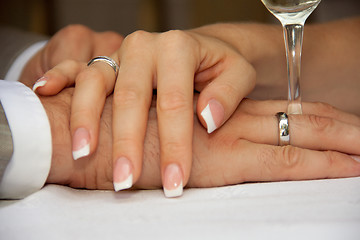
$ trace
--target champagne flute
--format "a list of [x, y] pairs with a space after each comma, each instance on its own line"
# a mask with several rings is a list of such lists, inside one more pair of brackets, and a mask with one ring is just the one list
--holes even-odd
[[302, 49], [303, 31], [305, 22], [308, 17], [318, 5], [321, 0], [261, 0], [266, 7], [281, 23], [283, 27], [285, 43], [287, 63], [288, 89], [288, 105], [287, 114], [302, 114], [300, 87], [301, 53]]

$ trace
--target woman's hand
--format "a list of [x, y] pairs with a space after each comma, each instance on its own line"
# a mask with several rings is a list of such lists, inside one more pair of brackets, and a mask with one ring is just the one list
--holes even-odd
[[[81, 25], [70, 25], [70, 26], [63, 28], [50, 39], [43, 49], [40, 50], [26, 65], [22, 73], [19, 81], [32, 88], [36, 80], [43, 76], [46, 72], [65, 60], [71, 60], [80, 61], [86, 63], [88, 59], [98, 55], [107, 55], [112, 53], [120, 47], [123, 38], [121, 35], [114, 32], [109, 32], [97, 33], [86, 27]], [[40, 85], [45, 83], [43, 80]]]
[[216, 38], [189, 31], [171, 31], [159, 34], [138, 31], [125, 38], [119, 50], [111, 56], [120, 66], [117, 78], [107, 64], [97, 62], [88, 67], [72, 61], [63, 62], [45, 74], [46, 85], [36, 89], [39, 94], [55, 94], [65, 87], [74, 84], [76, 85], [72, 101], [71, 120], [71, 131], [73, 142], [73, 152], [76, 159], [95, 152], [98, 143], [100, 118], [107, 95], [113, 93], [113, 146], [114, 186], [115, 190], [130, 188], [140, 177], [143, 164], [143, 150], [149, 110], [153, 96], [153, 89], [157, 89], [157, 113], [160, 144], [161, 174], [165, 195], [170, 197], [181, 195], [183, 186], [187, 184], [190, 174], [192, 162], [193, 110], [193, 97], [194, 89], [201, 92], [196, 106], [197, 116], [210, 133], [221, 126], [232, 114], [240, 102], [255, 86], [255, 72], [252, 66], [242, 57], [238, 51], [227, 43]]
[[[360, 176], [360, 117], [337, 110], [326, 104], [312, 103], [303, 103], [304, 115], [289, 115], [291, 145], [283, 147], [277, 146], [278, 136], [277, 120], [274, 114], [287, 108], [287, 101], [256, 101], [247, 99], [242, 102], [234, 114], [223, 127], [217, 130], [214, 134], [208, 135], [195, 116], [194, 125], [192, 164], [188, 187], [212, 187], [249, 182], [316, 179]], [[111, 150], [112, 97], [107, 99], [101, 119], [99, 145], [97, 151], [83, 160], [72, 162], [71, 151], [69, 124], [72, 89], [67, 89], [58, 95], [42, 99], [51, 123], [54, 149], [51, 170], [47, 182], [66, 185], [76, 188], [99, 189], [113, 189], [113, 176]], [[142, 173], [134, 188], [147, 189], [161, 188], [162, 184], [160, 176], [160, 149], [156, 109], [156, 104], [154, 100], [149, 112], [149, 120], [144, 145], [144, 159]]]
[[[252, 92], [253, 97], [264, 99], [284, 97], [286, 90], [286, 75], [285, 54], [280, 26], [256, 24], [217, 24], [203, 27], [186, 32], [174, 31], [161, 34], [151, 34], [139, 31], [129, 36], [119, 50], [112, 56], [121, 66], [114, 93], [114, 137], [113, 160], [116, 167], [114, 173], [116, 183], [126, 183], [121, 187], [128, 187], [139, 178], [142, 165], [144, 135], [152, 88], [157, 88], [159, 101], [157, 112], [159, 119], [160, 153], [162, 161], [161, 172], [164, 184], [168, 186], [181, 183], [186, 184], [189, 174], [191, 162], [191, 136], [192, 130], [190, 108], [193, 87], [201, 93], [196, 109], [201, 123], [212, 131], [211, 126], [219, 127], [231, 114], [241, 99], [252, 89], [255, 77], [253, 66], [257, 76], [256, 91]], [[354, 113], [358, 113], [357, 100], [359, 87], [356, 46], [350, 43], [359, 39], [359, 31], [354, 31], [360, 22], [360, 18], [309, 26], [304, 41], [304, 63], [302, 85], [304, 99], [319, 100], [330, 103]], [[73, 84], [75, 77], [80, 70], [85, 69], [76, 79], [77, 88], [74, 97], [71, 126], [72, 134], [77, 140], [86, 139], [80, 146], [89, 146], [90, 150], [81, 153], [93, 153], [96, 148], [99, 130], [99, 119], [106, 96], [111, 93], [115, 84], [114, 72], [105, 64], [98, 63], [86, 68], [73, 62], [69, 62], [46, 74], [49, 78], [48, 84], [37, 91], [42, 94], [49, 93], [54, 94], [65, 86]], [[169, 164], [176, 167], [172, 167], [173, 172], [177, 172], [169, 182], [165, 168]], [[209, 103], [211, 114], [201, 114], [206, 107]], [[339, 79], [343, 79], [346, 83], [339, 91]], [[80, 129], [84, 138], [78, 138], [79, 134], [74, 134], [76, 129]], [[125, 181], [127, 176], [133, 176], [133, 181]], [[320, 46], [316, 40], [320, 38], [324, 40]], [[64, 76], [62, 68], [68, 71]], [[333, 41], [333, 36], [337, 36], [337, 41]], [[280, 149], [294, 149], [292, 147]]]

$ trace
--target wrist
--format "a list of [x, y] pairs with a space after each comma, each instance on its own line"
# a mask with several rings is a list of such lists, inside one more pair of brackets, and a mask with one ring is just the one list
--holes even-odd
[[224, 24], [216, 24], [204, 26], [190, 31], [207, 36], [214, 37], [230, 45], [238, 51], [243, 58], [253, 66], [256, 72], [256, 87], [250, 96], [258, 99], [279, 98], [286, 97], [286, 61], [283, 35], [281, 25], [276, 25], [249, 23], [226, 23]]
[[237, 49], [241, 55], [243, 55], [247, 61], [255, 66], [265, 59], [272, 59], [281, 57], [285, 54], [284, 47], [283, 37], [281, 26], [275, 25], [251, 23], [220, 23], [218, 24], [206, 25], [189, 31], [217, 38], [227, 43]]

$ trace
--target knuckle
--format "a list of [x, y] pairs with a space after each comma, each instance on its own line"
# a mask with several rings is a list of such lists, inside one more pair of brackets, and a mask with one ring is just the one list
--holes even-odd
[[188, 33], [184, 31], [180, 30], [171, 30], [166, 32], [165, 32], [160, 35], [159, 40], [161, 44], [160, 45], [168, 49], [176, 49], [177, 51], [180, 49], [183, 51], [189, 49], [195, 42], [194, 38]]
[[217, 86], [218, 92], [224, 93], [223, 94], [223, 96], [229, 96], [230, 99], [236, 99], [239, 94], [239, 88], [236, 84], [235, 82], [223, 81], [225, 82], [223, 82]]
[[140, 46], [144, 46], [148, 41], [151, 35], [152, 34], [142, 30], [138, 30], [134, 32], [125, 37], [124, 42], [123, 40], [123, 45], [131, 49], [135, 47], [135, 49], [139, 47]]
[[285, 146], [283, 147], [262, 149], [258, 157], [259, 162], [265, 167], [264, 170], [271, 175], [281, 172], [285, 170], [293, 169], [294, 168], [301, 163], [301, 151], [297, 148], [290, 146]]
[[[232, 59], [230, 59], [230, 64], [235, 66], [239, 73], [239, 77], [240, 76], [245, 79], [247, 79], [246, 86], [250, 89], [254, 88], [256, 84], [256, 78], [257, 74], [255, 69], [254, 66], [247, 62], [241, 54], [237, 53], [235, 57], [232, 57]], [[241, 80], [240, 83], [242, 82]]]
[[251, 81], [247, 84], [249, 84], [249, 88], [253, 89], [254, 87], [255, 89], [256, 83], [257, 74], [255, 69], [252, 65], [248, 64], [248, 67], [246, 72], [248, 75], [248, 79]]
[[334, 126], [334, 120], [330, 118], [322, 117], [315, 115], [307, 115], [307, 117], [306, 117], [309, 123], [313, 126], [316, 131], [320, 132], [324, 132], [330, 129]]
[[289, 145], [289, 146], [280, 147], [279, 150], [278, 154], [278, 158], [280, 162], [280, 166], [287, 169], [291, 169], [294, 168], [301, 163], [301, 158], [302, 160], [301, 154], [302, 156], [300, 149]]
[[335, 164], [335, 163], [337, 160], [341, 160], [341, 157], [339, 152], [329, 151], [325, 151], [323, 152], [324, 154], [326, 167], [325, 165], [324, 169], [332, 169]]
[[99, 84], [104, 85], [106, 79], [105, 78], [103, 74], [96, 69], [91, 68], [87, 68], [86, 70], [79, 73], [76, 79], [76, 83], [79, 84], [90, 81], [93, 83], [97, 84], [97, 87]]
[[86, 71], [83, 71], [79, 73], [75, 80], [75, 85], [82, 86], [85, 90], [87, 86], [88, 87], [89, 87], [89, 83], [91, 83], [91, 86], [96, 86], [98, 94], [99, 93], [101, 93], [106, 96], [106, 79], [103, 74], [98, 71], [95, 69], [88, 68]]
[[137, 91], [135, 89], [127, 88], [124, 88], [114, 91], [113, 98], [113, 104], [114, 108], [121, 108], [134, 107], [142, 98], [142, 94], [141, 94]]
[[92, 39], [92, 33], [94, 32], [85, 26], [78, 24], [72, 24], [74, 25], [69, 25], [61, 30], [57, 33], [56, 33], [54, 37], [50, 39], [49, 43], [47, 46], [46, 50], [48, 65], [51, 67], [55, 66], [64, 59], [64, 57], [68, 58], [77, 56], [81, 56], [81, 50], [85, 48], [85, 46], [89, 46], [89, 39]]
[[107, 31], [100, 34], [105, 38], [106, 38], [107, 41], [114, 42], [120, 42], [124, 39], [123, 36], [115, 32], [111, 31]]
[[189, 101], [184, 93], [183, 93], [179, 91], [173, 91], [166, 93], [159, 96], [158, 97], [157, 107], [158, 111], [163, 112], [180, 112], [184, 111], [190, 106]]
[[334, 107], [331, 105], [326, 103], [318, 102], [316, 103], [314, 103], [317, 111], [319, 115], [327, 116], [331, 116], [335, 115], [336, 111], [335, 107]]
[[87, 38], [88, 35], [91, 34], [91, 30], [87, 27], [83, 25], [79, 24], [71, 24], [64, 28], [60, 33], [64, 35], [64, 37], [68, 38], [69, 40], [82, 39]]

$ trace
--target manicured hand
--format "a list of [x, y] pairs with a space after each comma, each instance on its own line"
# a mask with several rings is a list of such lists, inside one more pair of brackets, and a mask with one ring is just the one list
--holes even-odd
[[111, 57], [121, 66], [117, 77], [107, 63], [97, 62], [88, 67], [72, 62], [63, 62], [45, 74], [47, 81], [57, 90], [52, 92], [45, 86], [36, 90], [41, 94], [56, 93], [65, 87], [74, 84], [76, 85], [72, 101], [71, 116], [71, 128], [74, 158], [84, 157], [96, 151], [99, 134], [100, 117], [102, 113], [106, 97], [113, 92], [113, 145], [114, 187], [117, 191], [131, 187], [140, 177], [143, 164], [144, 146], [149, 110], [153, 96], [153, 89], [157, 90], [157, 107], [158, 127], [160, 143], [161, 174], [165, 195], [169, 197], [181, 196], [183, 187], [188, 183], [192, 164], [193, 108], [193, 98], [194, 90], [201, 92], [196, 106], [198, 118], [209, 133], [222, 126], [235, 110], [239, 103], [255, 86], [255, 73], [253, 68], [240, 54], [236, 49], [221, 40], [189, 31], [171, 31], [159, 34], [139, 31], [126, 37], [121, 46]]

